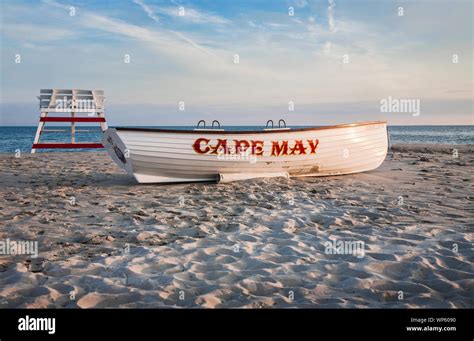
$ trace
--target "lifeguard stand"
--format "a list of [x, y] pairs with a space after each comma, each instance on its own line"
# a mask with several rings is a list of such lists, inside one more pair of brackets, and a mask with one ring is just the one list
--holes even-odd
[[[82, 130], [76, 129], [75, 122], [95, 122], [99, 123], [102, 131], [107, 130], [107, 123], [105, 118], [104, 103], [105, 99], [103, 90], [80, 90], [74, 89], [70, 90], [60, 89], [41, 89], [38, 98], [40, 101], [40, 118], [31, 153], [35, 153], [36, 149], [65, 148], [104, 148], [101, 142], [84, 142], [76, 143], [75, 138], [76, 132], [85, 132], [94, 130]], [[44, 129], [46, 122], [71, 122], [71, 142], [67, 143], [49, 142], [41, 143], [40, 139], [43, 132], [61, 132], [67, 130], [59, 129]], [[51, 113], [67, 113], [71, 116], [47, 116]]]

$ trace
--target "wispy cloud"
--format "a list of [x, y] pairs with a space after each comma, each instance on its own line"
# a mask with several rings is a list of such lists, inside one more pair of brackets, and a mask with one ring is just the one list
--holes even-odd
[[227, 19], [212, 13], [204, 11], [198, 9], [177, 4], [177, 6], [164, 6], [156, 7], [156, 12], [171, 17], [185, 21], [198, 24], [204, 24], [225, 25], [231, 22]]
[[149, 6], [141, 0], [133, 0], [133, 2], [139, 5], [151, 19], [157, 22], [159, 22], [159, 18], [151, 8], [150, 6]]
[[328, 3], [329, 5], [327, 9], [328, 18], [328, 22], [329, 30], [332, 32], [336, 32], [336, 27], [334, 19], [334, 15], [336, 4], [334, 0], [328, 0]]
[[[110, 34], [128, 38], [145, 43], [152, 49], [163, 52], [170, 55], [181, 55], [188, 53], [182, 42], [193, 48], [202, 52], [207, 55], [213, 55], [210, 51], [189, 37], [182, 33], [174, 30], [167, 30], [162, 28], [159, 30], [153, 30], [149, 28], [125, 22], [125, 21], [98, 14], [82, 9], [80, 19], [80, 23], [82, 27], [89, 28], [106, 32]], [[137, 4], [144, 10], [147, 15], [155, 21], [159, 20], [152, 8], [140, 0], [133, 0]], [[42, 0], [46, 4], [57, 8], [66, 9], [70, 7], [54, 0]], [[61, 33], [59, 29], [57, 33], [51, 32], [51, 37], [54, 37]], [[170, 38], [173, 35], [179, 38], [178, 40]]]
[[[206, 49], [183, 34], [172, 30], [161, 31], [153, 30], [148, 28], [125, 22], [121, 20], [89, 12], [84, 12], [81, 23], [83, 27], [92, 28], [96, 30], [100, 30], [111, 34], [133, 39], [144, 43], [149, 47], [153, 49], [172, 56], [182, 56], [186, 53], [191, 54], [186, 45], [207, 54], [210, 54]], [[177, 36], [179, 40], [173, 39], [170, 34]], [[187, 43], [184, 46], [182, 42]]]
[[296, 0], [293, 2], [295, 7], [302, 8], [306, 7], [308, 4], [307, 0]]
[[63, 9], [69, 9], [70, 7], [63, 4], [56, 2], [58, 1], [52, 0], [40, 0], [44, 3], [48, 5]]
[[188, 43], [195, 48], [209, 55], [214, 55], [210, 50], [200, 45], [192, 39], [183, 34], [183, 33], [175, 31], [170, 31], [184, 41]]
[[1, 26], [3, 32], [1, 33], [14, 39], [31, 43], [44, 43], [58, 41], [72, 37], [76, 34], [73, 30], [64, 28], [59, 29], [53, 26], [47, 26], [43, 25], [40, 29], [37, 25], [32, 24], [6, 23]]

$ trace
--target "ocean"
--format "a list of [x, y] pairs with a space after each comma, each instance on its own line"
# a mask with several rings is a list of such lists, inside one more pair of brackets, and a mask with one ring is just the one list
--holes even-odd
[[[474, 126], [389, 126], [390, 144], [404, 143], [414, 143], [460, 145], [474, 144]], [[18, 149], [23, 153], [30, 152], [36, 131], [37, 126], [20, 126], [18, 127], [0, 127], [0, 153], [15, 153]], [[42, 137], [41, 142], [70, 142], [70, 127], [60, 127], [56, 126], [49, 129], [65, 129], [65, 132], [45, 132]], [[76, 142], [89, 142], [100, 141], [101, 133], [99, 128], [95, 128], [78, 126], [76, 129], [84, 129], [93, 130], [90, 132], [76, 132]], [[262, 129], [264, 127], [256, 126], [232, 126], [230, 127], [222, 127], [228, 130], [235, 130], [237, 129], [250, 130]], [[37, 152], [66, 151], [88, 151], [89, 149], [52, 149], [48, 150], [37, 150]], [[192, 129], [196, 127], [173, 127], [167, 126], [162, 128], [185, 129]]]

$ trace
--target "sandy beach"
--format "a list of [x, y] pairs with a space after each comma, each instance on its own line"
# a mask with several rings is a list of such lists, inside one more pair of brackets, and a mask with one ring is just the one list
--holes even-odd
[[[473, 226], [474, 216], [474, 146], [420, 145], [397, 145], [392, 148], [382, 166], [373, 172], [327, 178], [260, 179], [224, 184], [207, 183], [168, 185], [138, 185], [115, 165], [105, 152], [23, 154], [18, 159], [12, 154], [0, 154], [0, 241], [38, 241], [38, 258], [27, 255], [0, 255], [0, 307], [22, 308], [191, 307], [300, 307], [323, 308], [353, 307], [390, 308], [474, 308]], [[328, 252], [328, 245], [358, 245], [357, 253]]]

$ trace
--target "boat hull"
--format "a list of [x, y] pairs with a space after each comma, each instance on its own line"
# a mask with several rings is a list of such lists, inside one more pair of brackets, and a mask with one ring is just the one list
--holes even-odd
[[116, 163], [140, 183], [194, 182], [199, 181], [232, 181], [260, 177], [282, 176], [287, 177], [340, 175], [372, 170], [378, 167], [385, 159], [388, 146], [386, 122], [372, 122], [329, 127], [266, 131], [243, 132], [194, 130], [185, 131], [160, 129], [110, 128], [104, 133], [103, 144]]

